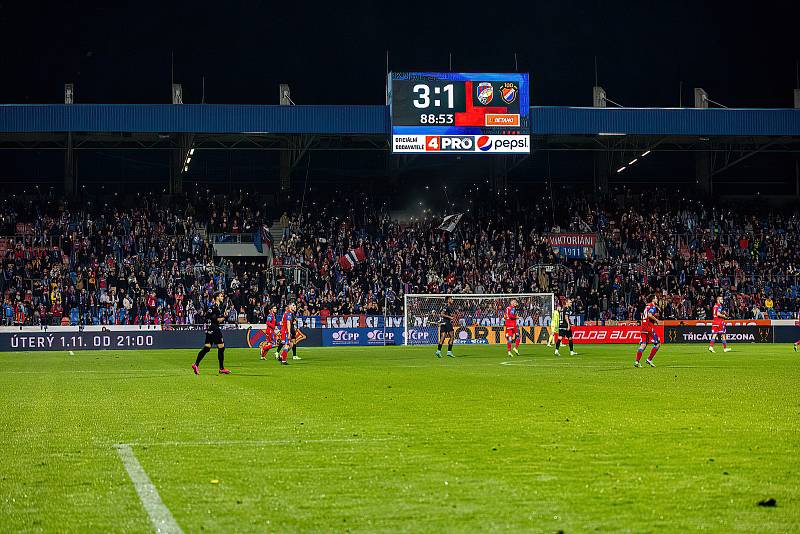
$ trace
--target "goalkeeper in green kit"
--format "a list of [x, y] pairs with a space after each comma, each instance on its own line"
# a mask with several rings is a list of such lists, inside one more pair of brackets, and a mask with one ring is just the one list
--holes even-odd
[[555, 335], [558, 331], [560, 322], [560, 313], [559, 309], [561, 304], [556, 304], [552, 312], [551, 319], [550, 332], [548, 340], [547, 347], [549, 347], [553, 344]]

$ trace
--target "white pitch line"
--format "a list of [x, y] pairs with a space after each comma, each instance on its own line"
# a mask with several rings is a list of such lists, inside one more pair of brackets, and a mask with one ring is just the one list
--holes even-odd
[[130, 444], [116, 444], [114, 446], [128, 474], [156, 532], [160, 534], [183, 534], [182, 530], [160, 497], [157, 490], [133, 452]]
[[526, 359], [528, 360], [511, 360], [499, 362], [499, 365], [507, 366], [520, 365], [526, 365], [530, 363], [534, 363], [534, 360], [530, 359]]
[[249, 445], [253, 446], [264, 445], [289, 445], [294, 444], [339, 443], [374, 442], [380, 442], [391, 441], [395, 438], [346, 438], [291, 440], [287, 439], [277, 440], [219, 440], [215, 441], [211, 440], [201, 441], [173, 441], [151, 442], [134, 442], [124, 445], [128, 446], [132, 445], [145, 447], [154, 446], [217, 446], [240, 445]]
[[45, 374], [49, 375], [54, 374], [119, 374], [121, 375], [137, 373], [161, 373], [161, 375], [175, 375], [182, 374], [187, 375], [189, 374], [182, 370], [180, 371], [176, 370], [165, 374], [164, 369], [136, 369], [90, 370], [75, 370], [36, 371], [4, 371], [4, 374]]

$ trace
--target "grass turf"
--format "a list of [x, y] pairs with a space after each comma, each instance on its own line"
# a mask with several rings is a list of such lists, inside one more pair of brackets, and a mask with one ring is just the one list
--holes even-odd
[[[659, 352], [656, 368], [633, 369], [633, 346], [579, 346], [580, 356], [555, 358], [545, 346], [523, 347], [522, 357], [508, 360], [503, 347], [456, 347], [457, 358], [436, 360], [431, 347], [300, 349], [303, 360], [287, 367], [259, 359], [255, 350], [226, 350], [226, 362], [234, 374], [217, 376], [215, 350], [207, 356], [198, 378], [189, 369], [195, 350], [0, 354], [0, 515], [4, 531], [146, 532], [152, 527], [113, 445], [128, 442], [183, 531], [466, 531], [655, 531], [784, 532], [800, 529], [800, 468], [798, 457], [800, 358], [789, 346], [738, 345], [732, 353], [709, 355], [703, 346], [672, 346]], [[758, 507], [757, 500], [776, 498], [775, 508]]]

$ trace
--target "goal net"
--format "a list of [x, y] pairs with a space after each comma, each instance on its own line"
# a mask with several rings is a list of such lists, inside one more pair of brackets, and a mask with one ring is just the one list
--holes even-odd
[[488, 344], [505, 343], [504, 324], [504, 311], [513, 298], [518, 301], [517, 314], [522, 343], [537, 343], [547, 339], [549, 322], [554, 305], [554, 295], [550, 293], [530, 294], [405, 294], [404, 318], [405, 334], [404, 345], [429, 345], [438, 343], [438, 331], [442, 311], [448, 297], [453, 297], [455, 344]]

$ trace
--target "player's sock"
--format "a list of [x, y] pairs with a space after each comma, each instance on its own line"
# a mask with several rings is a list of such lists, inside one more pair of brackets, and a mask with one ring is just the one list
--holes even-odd
[[569, 338], [569, 345], [570, 353], [573, 353], [574, 351], [574, 346], [572, 338]]
[[225, 349], [223, 346], [222, 348], [218, 348], [218, 353], [219, 369], [224, 369], [224, 353]]
[[637, 350], [636, 359], [635, 361], [638, 362], [636, 363], [640, 362], [644, 349], [645, 348], [640, 348]]
[[727, 349], [727, 340], [723, 340], [723, 349]]
[[519, 349], [518, 348], [521, 342], [521, 338], [517, 337], [515, 341], [515, 348]]
[[200, 363], [204, 357], [209, 351], [210, 353], [210, 348], [206, 347], [204, 347], [204, 348], [200, 350], [197, 356], [196, 360], [195, 365], [199, 366]]
[[297, 346], [293, 345], [291, 351], [292, 349], [293, 358], [297, 357], [296, 356], [296, 347]]
[[660, 347], [654, 346], [653, 348], [652, 346], [648, 359], [650, 361], [652, 361], [655, 355], [658, 351]]
[[280, 358], [282, 362], [286, 362], [288, 354], [288, 349], [287, 349], [284, 347], [281, 352], [281, 358]]
[[714, 347], [715, 342], [716, 341], [712, 339], [710, 342], [710, 347]]
[[448, 348], [447, 355], [452, 357], [453, 356], [452, 347], [453, 349], [453, 344], [452, 339], [448, 344]]
[[439, 352], [440, 354], [443, 344], [444, 343], [439, 343], [438, 345], [437, 352]]
[[555, 349], [557, 352], [560, 348], [561, 342], [560, 338], [556, 338], [555, 347]]
[[507, 341], [507, 352], [511, 353], [511, 345], [512, 345], [510, 341]]

